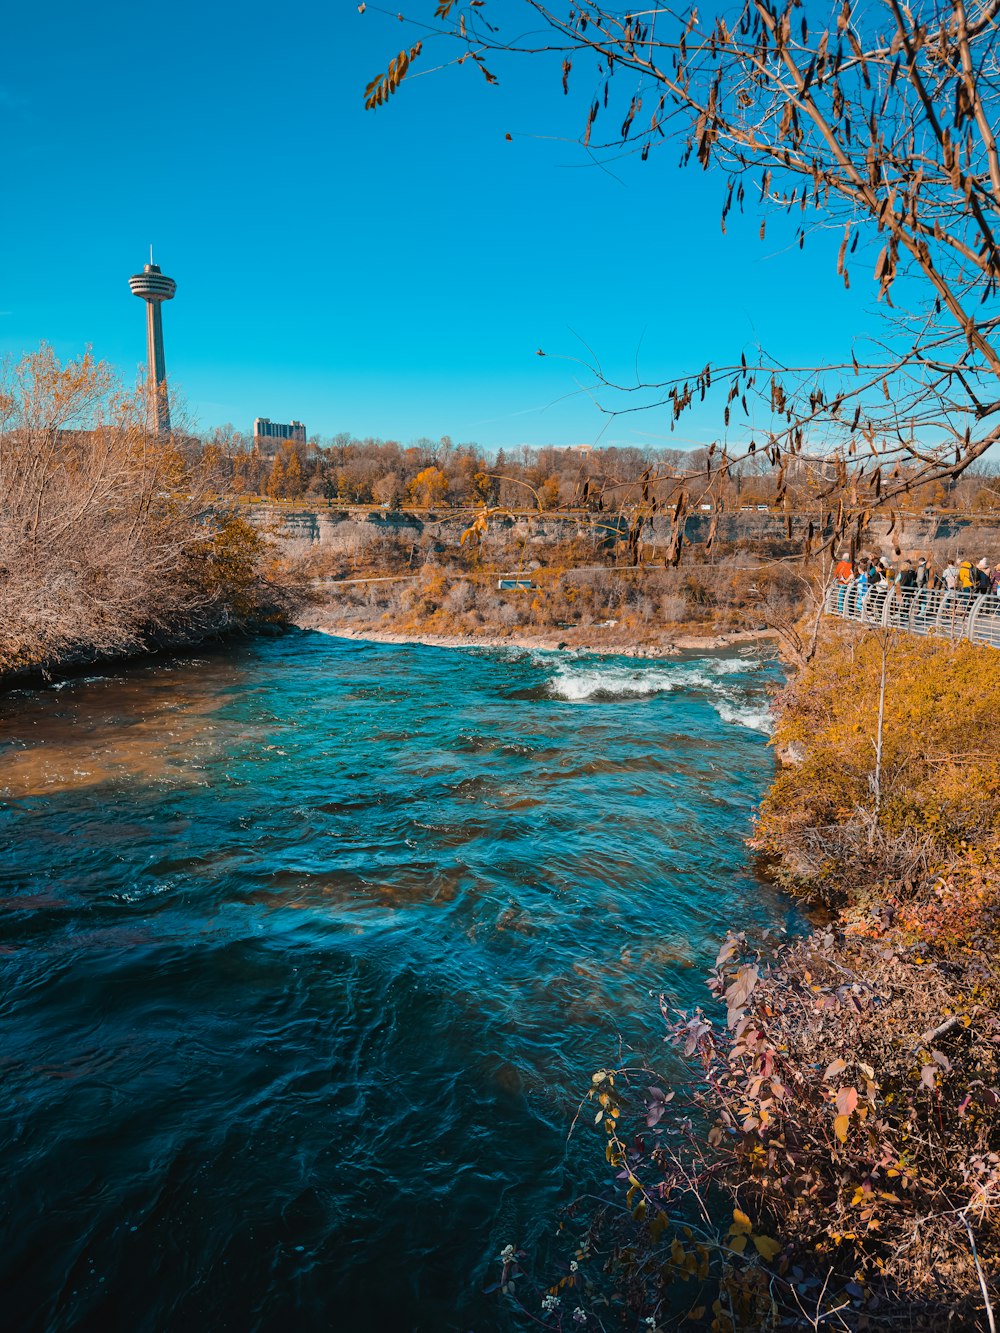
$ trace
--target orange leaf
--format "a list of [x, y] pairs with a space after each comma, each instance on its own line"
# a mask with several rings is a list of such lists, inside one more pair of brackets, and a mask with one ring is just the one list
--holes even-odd
[[858, 1102], [858, 1095], [855, 1087], [848, 1087], [839, 1090], [836, 1097], [836, 1104], [839, 1115], [848, 1116], [857, 1108]]
[[779, 1242], [772, 1238], [761, 1235], [753, 1235], [752, 1240], [759, 1254], [768, 1262], [772, 1261], [781, 1250], [781, 1246]]

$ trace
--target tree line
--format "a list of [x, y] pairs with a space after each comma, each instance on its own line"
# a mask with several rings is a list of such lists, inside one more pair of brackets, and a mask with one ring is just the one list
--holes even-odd
[[[838, 452], [820, 452], [791, 460], [779, 478], [765, 454], [745, 456], [721, 472], [712, 462], [713, 446], [688, 450], [613, 446], [591, 448], [525, 445], [491, 452], [477, 444], [422, 438], [410, 444], [343, 433], [327, 439], [313, 436], [307, 443], [289, 441], [266, 451], [228, 425], [186, 441], [189, 454], [204, 453], [236, 495], [393, 508], [481, 507], [520, 511], [666, 512], [682, 503], [687, 511], [703, 507], [720, 512], [763, 506], [792, 513], [831, 510], [830, 494], [840, 490], [839, 475], [842, 467], [848, 476], [863, 472]], [[1000, 508], [999, 468], [990, 459], [974, 461], [958, 478], [937, 478], [921, 483], [915, 474], [906, 497], [908, 509], [935, 508], [987, 513]], [[877, 507], [874, 481], [867, 486], [872, 509]]]

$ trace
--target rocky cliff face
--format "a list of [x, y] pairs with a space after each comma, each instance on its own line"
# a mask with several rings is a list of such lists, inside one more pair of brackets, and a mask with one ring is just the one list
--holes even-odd
[[[345, 551], [370, 549], [383, 544], [408, 545], [421, 549], [456, 546], [470, 521], [470, 512], [431, 511], [417, 512], [305, 506], [296, 509], [261, 504], [246, 511], [255, 524], [271, 529], [291, 553], [302, 554], [318, 546]], [[960, 552], [1000, 561], [1000, 527], [995, 520], [964, 517], [927, 515], [905, 519], [890, 532], [889, 518], [874, 519], [869, 531], [869, 544], [889, 555], [921, 551]], [[614, 514], [539, 514], [492, 518], [489, 537], [501, 551], [508, 544], [541, 548], [553, 542], [575, 540], [598, 549], [628, 537], [628, 519]], [[716, 527], [716, 541], [752, 548], [755, 544], [789, 539], [787, 521], [780, 513], [734, 512], [720, 515]], [[644, 522], [641, 543], [655, 550], [669, 545], [672, 525], [669, 511]], [[685, 541], [694, 547], [707, 541], [713, 515], [695, 512], [685, 520]], [[792, 542], [800, 541], [810, 515], [792, 516]]]

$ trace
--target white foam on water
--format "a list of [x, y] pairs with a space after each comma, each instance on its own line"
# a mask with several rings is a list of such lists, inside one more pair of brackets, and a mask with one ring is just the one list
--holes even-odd
[[703, 669], [714, 675], [725, 675], [737, 673], [745, 673], [759, 670], [761, 664], [759, 659], [741, 657], [737, 658], [719, 658], [705, 659], [702, 665]]
[[772, 730], [771, 713], [766, 700], [733, 697], [725, 677], [756, 670], [758, 665], [739, 658], [713, 658], [677, 665], [631, 667], [623, 664], [565, 662], [559, 665], [547, 685], [552, 697], [575, 703], [605, 700], [633, 700], [648, 699], [678, 690], [685, 690], [701, 695], [709, 702], [723, 722], [770, 735]]
[[[680, 689], [689, 689], [716, 692], [724, 688], [718, 678], [752, 669], [741, 659], [719, 658], [702, 660], [684, 665], [630, 666], [619, 663], [589, 663], [585, 665], [570, 661], [559, 664], [549, 682], [549, 690], [555, 697], [574, 702], [582, 702], [594, 699], [637, 698], [650, 697]], [[552, 665], [551, 659], [543, 664]]]
[[52, 690], [59, 691], [68, 688], [95, 683], [105, 680], [107, 677], [100, 675], [91, 676], [73, 677], [52, 683], [50, 687]]
[[728, 699], [711, 699], [712, 706], [723, 721], [729, 724], [742, 726], [748, 729], [758, 731], [766, 735], [772, 735], [773, 725], [771, 712], [767, 704], [738, 703]]
[[574, 702], [603, 699], [651, 697], [680, 687], [684, 682], [678, 678], [680, 673], [658, 668], [637, 669], [618, 666], [570, 667], [561, 667], [549, 681], [549, 691], [555, 697]]

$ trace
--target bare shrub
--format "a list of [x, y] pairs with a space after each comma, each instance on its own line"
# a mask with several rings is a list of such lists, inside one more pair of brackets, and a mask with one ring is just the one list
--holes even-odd
[[679, 594], [666, 594], [660, 598], [660, 615], [665, 622], [672, 623], [680, 623], [688, 618], [689, 606], [687, 599]]
[[63, 366], [45, 346], [4, 369], [0, 396], [0, 672], [137, 651], [158, 643], [181, 642], [237, 626], [264, 615], [279, 618], [291, 607], [290, 592], [279, 588], [266, 570], [267, 542], [252, 526], [232, 517], [218, 498], [219, 474], [213, 451], [182, 450], [173, 439], [148, 435], [143, 394], [124, 391], [109, 368], [88, 354]]
[[444, 606], [449, 612], [457, 614], [466, 611], [472, 606], [474, 599], [474, 592], [468, 583], [464, 581], [456, 581], [444, 597]]

